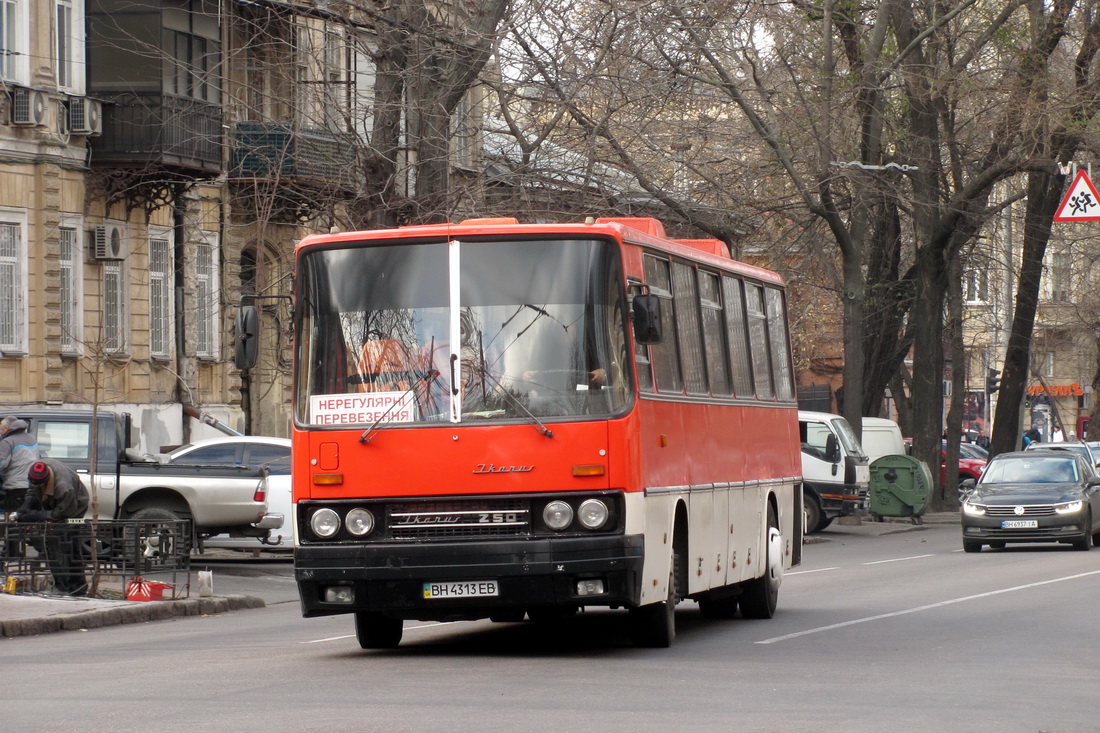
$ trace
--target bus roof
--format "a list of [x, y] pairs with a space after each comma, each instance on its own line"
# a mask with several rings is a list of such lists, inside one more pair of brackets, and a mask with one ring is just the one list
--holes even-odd
[[618, 240], [651, 247], [692, 259], [710, 263], [724, 269], [735, 269], [754, 278], [775, 283], [783, 283], [782, 278], [776, 272], [732, 259], [725, 243], [716, 239], [671, 239], [666, 236], [662, 223], [653, 217], [607, 217], [579, 223], [522, 223], [511, 217], [469, 219], [456, 223], [413, 225], [387, 229], [379, 229], [308, 235], [297, 243], [296, 254], [306, 248], [354, 242], [401, 239], [443, 239], [492, 235], [514, 235], [528, 237], [534, 235], [565, 235], [579, 237], [598, 235], [608, 236]]

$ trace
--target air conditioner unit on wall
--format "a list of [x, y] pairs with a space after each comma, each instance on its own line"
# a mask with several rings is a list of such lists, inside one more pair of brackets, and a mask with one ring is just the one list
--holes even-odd
[[11, 104], [11, 124], [19, 126], [40, 126], [45, 124], [47, 112], [48, 98], [45, 92], [24, 87], [15, 86], [10, 91]]
[[100, 101], [84, 97], [68, 97], [68, 116], [69, 128], [73, 134], [93, 136], [99, 136], [102, 132], [102, 124], [103, 120], [102, 105]]
[[115, 261], [127, 259], [128, 251], [128, 245], [123, 227], [111, 224], [97, 225], [94, 232], [94, 255], [97, 260]]

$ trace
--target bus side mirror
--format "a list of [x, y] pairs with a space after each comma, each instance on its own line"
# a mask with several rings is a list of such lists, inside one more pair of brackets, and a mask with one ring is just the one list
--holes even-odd
[[234, 364], [237, 369], [244, 371], [253, 368], [257, 362], [258, 352], [258, 315], [257, 308], [253, 305], [240, 305], [237, 315], [234, 345]]
[[840, 456], [839, 443], [837, 437], [831, 433], [826, 440], [826, 459], [834, 464], [839, 462]]
[[647, 294], [638, 294], [633, 297], [633, 323], [635, 339], [638, 344], [656, 344], [661, 342], [660, 313], [660, 300], [657, 295]]

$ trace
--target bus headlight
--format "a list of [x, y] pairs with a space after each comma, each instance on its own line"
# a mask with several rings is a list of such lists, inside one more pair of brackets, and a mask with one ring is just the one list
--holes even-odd
[[572, 523], [573, 517], [573, 509], [566, 501], [556, 500], [547, 504], [543, 510], [543, 520], [547, 527], [554, 530], [562, 530], [568, 527]]
[[341, 525], [339, 515], [331, 509], [323, 508], [314, 512], [310, 519], [310, 525], [311, 529], [316, 536], [325, 539], [333, 537], [339, 530]]
[[598, 499], [588, 499], [580, 505], [577, 516], [582, 526], [591, 530], [596, 530], [603, 526], [607, 521], [609, 517], [609, 510], [606, 504], [602, 501]]
[[348, 531], [353, 535], [358, 537], [362, 537], [369, 534], [373, 531], [375, 524], [375, 520], [373, 514], [367, 509], [358, 507], [349, 511], [345, 519], [345, 525]]

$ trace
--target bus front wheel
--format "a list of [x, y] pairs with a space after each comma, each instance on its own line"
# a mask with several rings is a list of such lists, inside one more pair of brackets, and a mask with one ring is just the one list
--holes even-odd
[[355, 619], [356, 636], [362, 649], [381, 649], [396, 648], [401, 641], [403, 629], [403, 623], [401, 619], [390, 618], [379, 613], [367, 612], [355, 612]]
[[675, 636], [675, 607], [679, 599], [679, 552], [673, 551], [672, 560], [666, 600], [659, 602], [630, 609], [629, 616], [631, 638], [637, 646], [655, 648], [666, 648], [670, 646]]

